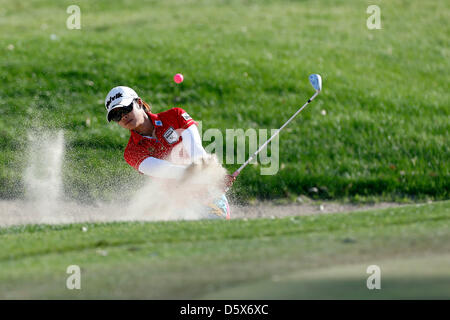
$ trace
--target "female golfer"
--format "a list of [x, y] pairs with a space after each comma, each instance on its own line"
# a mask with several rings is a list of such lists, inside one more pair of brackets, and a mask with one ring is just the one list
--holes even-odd
[[[179, 180], [183, 178], [189, 165], [199, 160], [209, 156], [203, 148], [196, 123], [187, 112], [180, 108], [173, 108], [160, 113], [152, 113], [149, 105], [141, 99], [133, 89], [123, 86], [119, 86], [112, 89], [107, 95], [105, 101], [105, 106], [107, 110], [107, 120], [117, 122], [122, 128], [130, 130], [130, 138], [124, 152], [124, 157], [127, 163], [141, 173], [152, 177]], [[230, 219], [230, 209], [225, 193], [220, 198], [208, 205], [209, 214]], [[231, 175], [227, 175], [224, 182], [224, 188], [229, 188], [235, 180]]]

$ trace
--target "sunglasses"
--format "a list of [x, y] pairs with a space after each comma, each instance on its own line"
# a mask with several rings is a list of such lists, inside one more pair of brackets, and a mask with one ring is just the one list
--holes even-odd
[[130, 105], [113, 109], [110, 113], [110, 118], [111, 120], [116, 122], [120, 122], [123, 116], [129, 113], [133, 110], [134, 100]]

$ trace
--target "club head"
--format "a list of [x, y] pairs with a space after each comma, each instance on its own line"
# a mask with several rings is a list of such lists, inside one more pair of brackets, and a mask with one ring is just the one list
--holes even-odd
[[322, 80], [320, 75], [318, 74], [311, 74], [309, 77], [309, 81], [316, 91], [320, 92], [322, 89]]

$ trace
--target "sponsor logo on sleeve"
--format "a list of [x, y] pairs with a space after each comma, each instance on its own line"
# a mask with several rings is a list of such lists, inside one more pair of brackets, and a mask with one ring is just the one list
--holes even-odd
[[173, 127], [170, 127], [169, 129], [164, 132], [163, 136], [168, 143], [171, 144], [172, 144], [178, 141], [179, 140], [179, 136], [175, 130], [174, 131]]
[[181, 115], [186, 121], [192, 119], [190, 115], [186, 112], [185, 112]]
[[158, 120], [157, 120], [155, 121], [155, 125], [160, 126], [164, 125], [162, 123], [162, 121]]

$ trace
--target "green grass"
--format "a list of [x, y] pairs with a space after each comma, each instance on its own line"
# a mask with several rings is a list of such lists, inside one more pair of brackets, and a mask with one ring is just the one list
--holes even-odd
[[[397, 208], [344, 214], [320, 215], [271, 219], [216, 221], [212, 220], [146, 223], [120, 223], [73, 225], [32, 225], [0, 229], [0, 298], [108, 298], [192, 299], [197, 298], [282, 298], [286, 299], [307, 298], [450, 298], [450, 201], [423, 205], [413, 205]], [[373, 264], [380, 265], [382, 290], [369, 292], [366, 287], [366, 267]], [[81, 290], [70, 291], [65, 288], [66, 268], [70, 265], [79, 265], [81, 269]], [[84, 233], [81, 226], [85, 226], [89, 229]]]
[[[392, 199], [407, 197], [417, 199], [448, 199], [450, 154], [448, 146], [450, 89], [449, 46], [449, 1], [387, 1], [194, 1], [176, 0], [154, 1], [75, 1], [81, 8], [82, 30], [66, 30], [67, 9], [74, 1], [0, 1], [0, 50], [1, 54], [0, 121], [0, 197], [18, 197], [24, 193], [21, 171], [25, 165], [26, 132], [35, 127], [63, 128], [66, 132], [67, 148], [64, 178], [67, 195], [76, 198], [109, 198], [120, 183], [135, 178], [136, 174], [121, 158], [128, 134], [115, 125], [108, 125], [105, 120], [103, 101], [108, 91], [116, 85], [130, 85], [159, 112], [173, 106], [183, 106], [196, 120], [202, 120], [204, 129], [213, 128], [277, 128], [313, 93], [306, 77], [311, 73], [320, 73], [324, 81], [324, 91], [315, 102], [280, 135], [280, 172], [274, 176], [260, 176], [258, 167], [248, 167], [234, 188], [240, 197], [276, 198], [308, 193], [313, 186], [320, 191], [309, 195], [316, 198], [377, 197]], [[369, 4], [377, 4], [381, 7], [382, 30], [368, 30], [366, 9]], [[176, 72], [184, 73], [185, 82], [177, 87], [171, 79]], [[231, 172], [238, 165], [226, 165]], [[57, 40], [49, 39], [55, 33]]]

